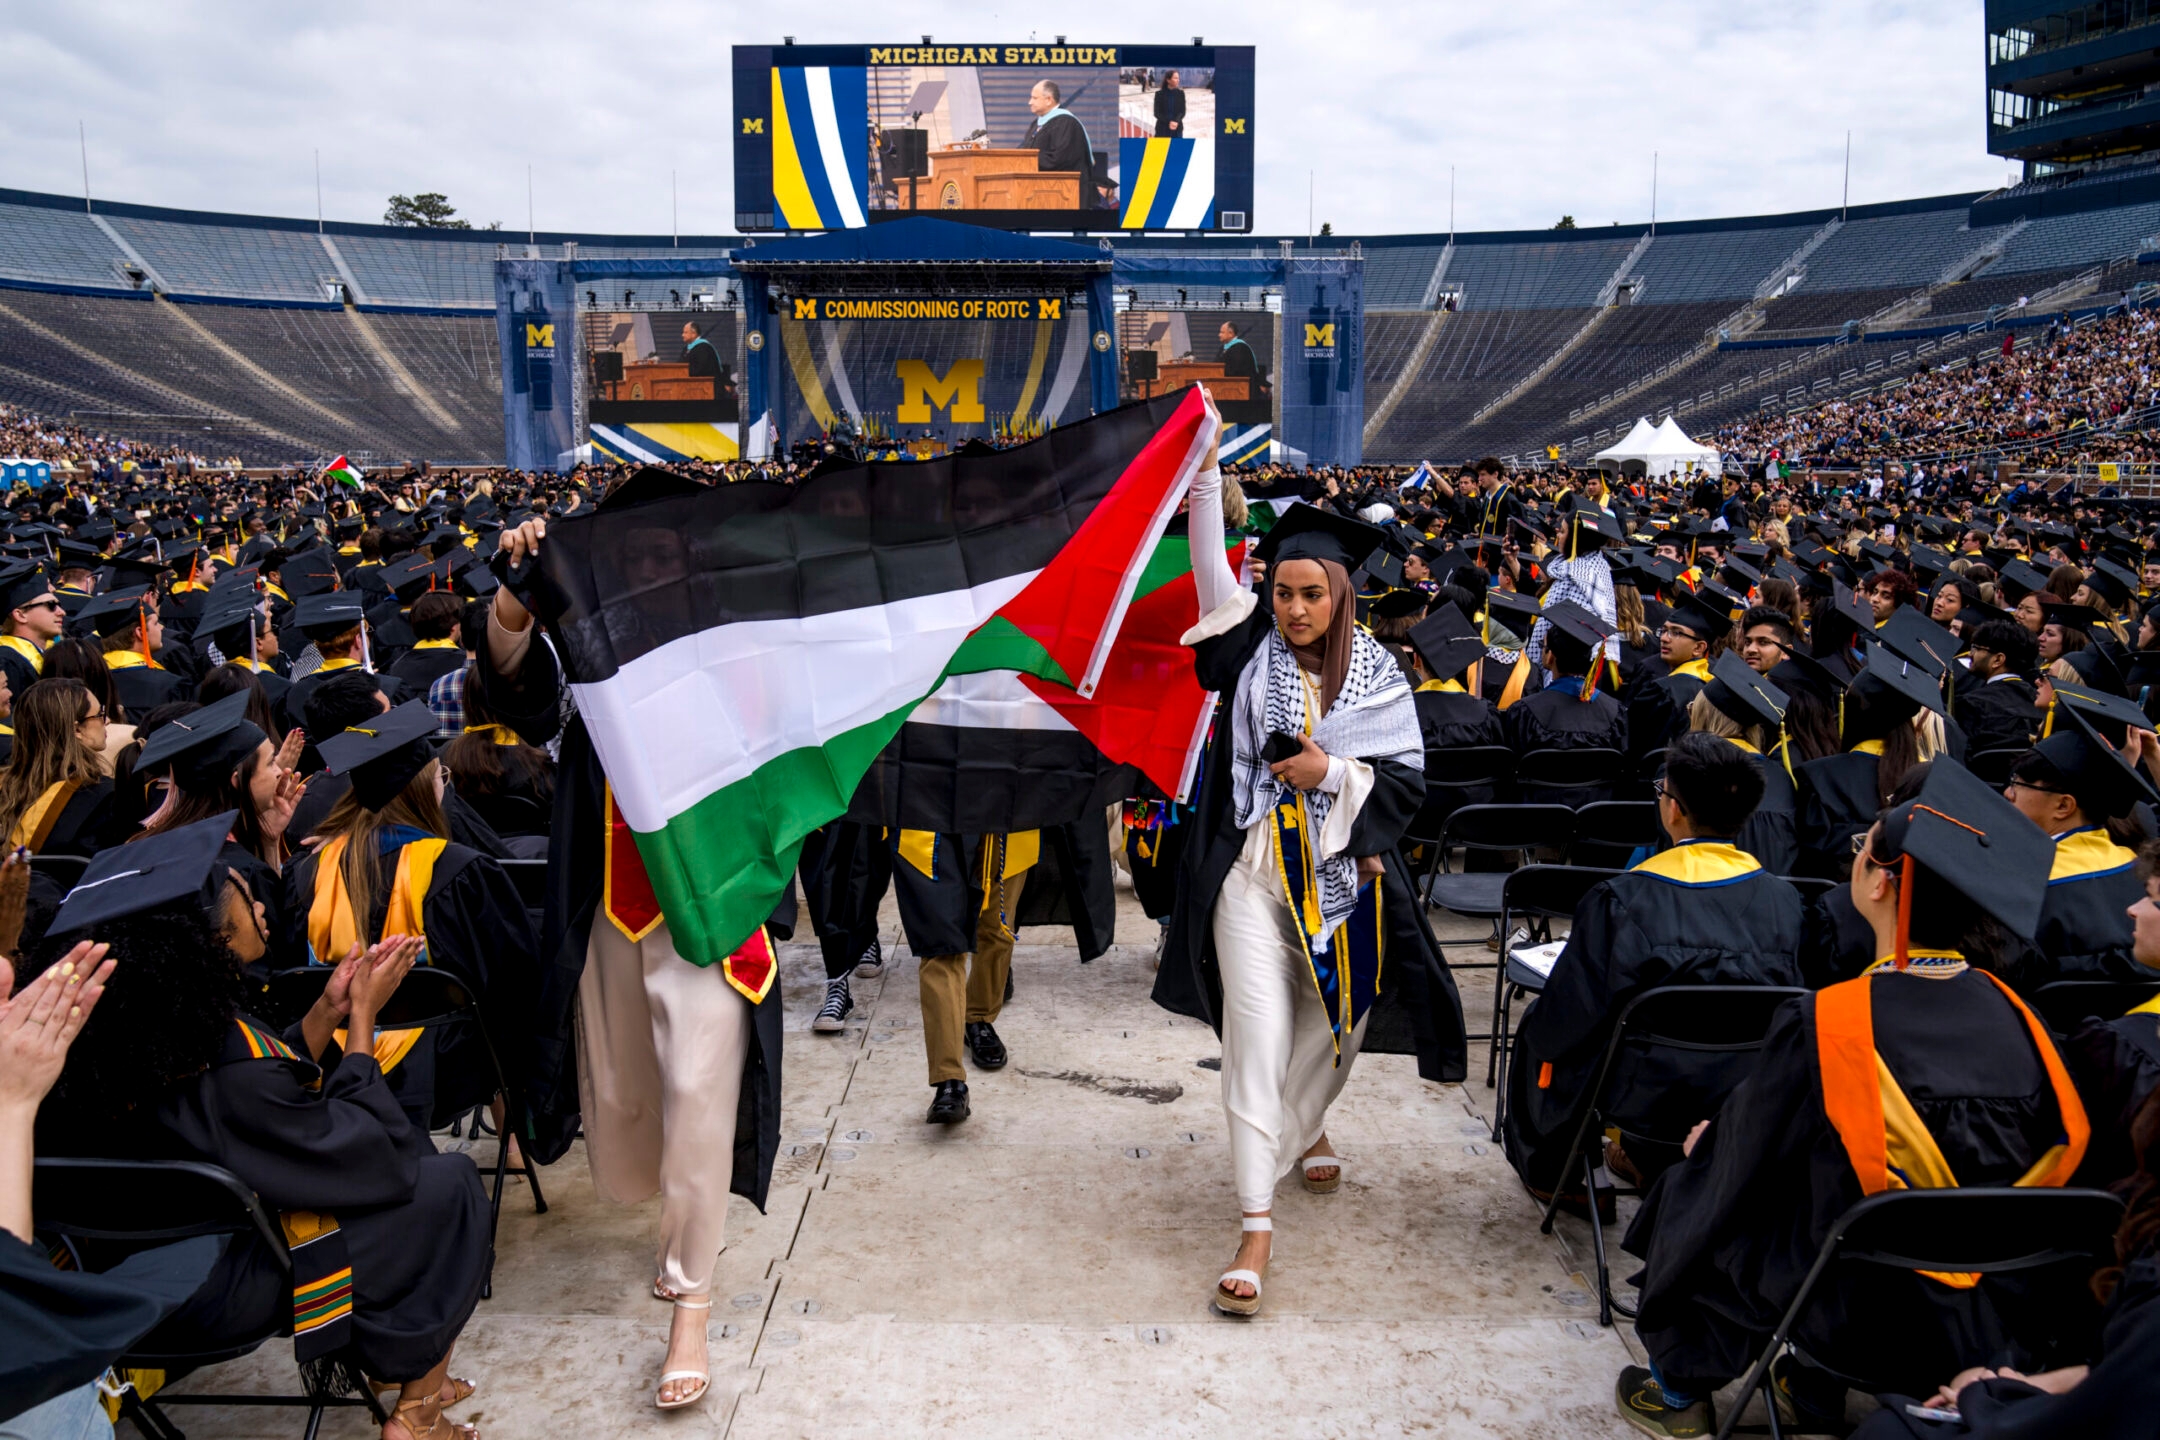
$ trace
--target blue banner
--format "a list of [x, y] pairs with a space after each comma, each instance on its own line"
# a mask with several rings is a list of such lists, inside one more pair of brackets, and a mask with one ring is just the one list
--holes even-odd
[[575, 295], [571, 261], [498, 260], [495, 265], [498, 341], [502, 367], [506, 462], [512, 469], [568, 471], [574, 463], [577, 440], [574, 427]]
[[1283, 303], [1283, 373], [1279, 390], [1282, 444], [1303, 454], [1310, 465], [1354, 466], [1362, 462], [1364, 404], [1362, 354], [1363, 260], [1354, 256], [1291, 257]]

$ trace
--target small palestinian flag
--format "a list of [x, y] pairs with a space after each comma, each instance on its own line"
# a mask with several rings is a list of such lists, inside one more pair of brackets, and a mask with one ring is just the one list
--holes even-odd
[[[794, 487], [754, 482], [707, 488], [656, 470], [641, 472], [586, 518], [553, 529], [530, 591], [567, 664], [577, 703], [680, 954], [700, 965], [721, 961], [760, 925], [788, 885], [806, 835], [841, 815], [904, 727], [970, 742], [901, 758], [896, 778], [941, 818], [957, 808], [996, 816], [1007, 831], [1080, 818], [1104, 772], [1122, 763], [1147, 768], [1170, 791], [1183, 779], [1203, 698], [1189, 671], [1172, 687], [1174, 637], [1197, 611], [1182, 540], [1158, 558], [1159, 544], [1194, 474], [1214, 451], [1220, 426], [1195, 388], [1087, 420], [1010, 451], [830, 471]], [[990, 685], [932, 728], [906, 725], [925, 699], [963, 673]], [[1151, 633], [1137, 652], [1118, 643], [1130, 613]]]
[[326, 467], [322, 477], [325, 481], [354, 489], [360, 489], [363, 485], [362, 473], [358, 467], [350, 462], [347, 457], [341, 454]]

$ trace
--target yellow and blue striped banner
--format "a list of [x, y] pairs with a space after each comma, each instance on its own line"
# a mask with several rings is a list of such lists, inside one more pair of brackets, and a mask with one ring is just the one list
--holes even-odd
[[1120, 227], [1127, 229], [1201, 229], [1214, 225], [1214, 140], [1210, 139], [1120, 138]]
[[773, 190], [776, 209], [786, 229], [862, 228], [866, 225], [869, 133], [866, 68], [862, 67], [774, 67], [771, 73]]
[[727, 461], [739, 458], [738, 429], [737, 422], [618, 422], [590, 425], [590, 438], [598, 456], [624, 464], [664, 464], [690, 460]]

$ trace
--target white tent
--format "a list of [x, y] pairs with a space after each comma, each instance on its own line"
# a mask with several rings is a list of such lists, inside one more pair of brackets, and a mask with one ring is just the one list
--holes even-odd
[[1716, 448], [1697, 444], [1685, 434], [1670, 416], [1654, 428], [1646, 418], [1638, 418], [1634, 426], [1622, 440], [1593, 457], [1593, 461], [1614, 461], [1625, 471], [1632, 466], [1641, 466], [1640, 472], [1652, 477], [1694, 473], [1718, 473], [1721, 458]]

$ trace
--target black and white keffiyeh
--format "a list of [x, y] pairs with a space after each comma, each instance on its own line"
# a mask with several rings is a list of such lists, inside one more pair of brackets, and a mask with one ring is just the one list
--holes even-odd
[[[1242, 671], [1233, 704], [1232, 795], [1236, 825], [1242, 831], [1268, 816], [1279, 801], [1296, 792], [1272, 775], [1261, 756], [1270, 733], [1302, 734], [1306, 721], [1306, 688], [1294, 653], [1278, 628], [1273, 630]], [[1391, 760], [1423, 770], [1423, 746], [1410, 687], [1393, 657], [1365, 630], [1352, 629], [1352, 653], [1339, 696], [1311, 731], [1315, 743], [1332, 757]], [[1321, 854], [1321, 844], [1335, 797], [1318, 790], [1305, 794], [1318, 881], [1322, 930], [1311, 939], [1315, 951], [1324, 950], [1336, 927], [1356, 910], [1358, 891], [1355, 857], [1345, 853]]]

